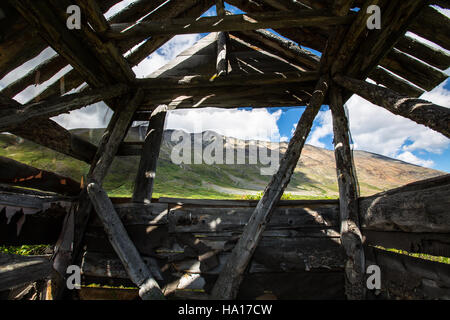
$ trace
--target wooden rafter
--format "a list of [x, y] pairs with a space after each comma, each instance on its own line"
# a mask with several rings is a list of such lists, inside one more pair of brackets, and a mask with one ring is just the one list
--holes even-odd
[[112, 39], [121, 39], [145, 36], [168, 35], [228, 31], [252, 30], [270, 28], [281, 28], [297, 26], [324, 26], [345, 24], [350, 22], [354, 18], [350, 16], [342, 17], [337, 17], [323, 11], [304, 10], [295, 12], [272, 12], [232, 15], [221, 17], [214, 16], [210, 17], [203, 17], [195, 20], [189, 19], [174, 19], [166, 21], [148, 22], [143, 22], [139, 23], [129, 30], [122, 32], [114, 31], [123, 29], [132, 26], [132, 24], [116, 24], [111, 25], [112, 31], [105, 34]]

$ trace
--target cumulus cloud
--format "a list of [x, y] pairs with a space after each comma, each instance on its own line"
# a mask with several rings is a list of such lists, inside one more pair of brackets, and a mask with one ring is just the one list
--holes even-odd
[[[384, 109], [369, 102], [358, 96], [353, 95], [346, 105], [349, 112], [349, 117], [350, 127], [355, 149], [369, 151], [415, 164], [430, 167], [434, 165], [433, 161], [420, 158], [412, 153], [414, 151], [424, 151], [437, 154], [441, 153], [450, 146], [450, 141], [443, 135], [403, 117], [395, 115]], [[311, 133], [308, 143], [321, 147], [326, 145], [320, 140], [332, 134], [332, 122], [331, 111], [320, 111], [317, 120], [317, 124]], [[424, 94], [422, 98], [444, 106], [450, 108], [449, 91], [444, 88], [444, 83], [430, 92]]]
[[282, 112], [281, 109], [272, 114], [265, 109], [242, 110], [234, 109], [203, 108], [196, 110], [176, 110], [170, 111], [166, 123], [166, 129], [182, 129], [188, 132], [199, 132], [211, 130], [223, 135], [245, 140], [260, 140], [277, 142], [282, 139], [286, 141], [286, 137], [280, 137], [280, 133], [277, 124]]

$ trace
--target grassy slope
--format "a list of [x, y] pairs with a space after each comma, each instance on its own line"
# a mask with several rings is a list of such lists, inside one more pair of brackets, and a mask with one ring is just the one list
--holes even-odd
[[[242, 198], [244, 193], [256, 194], [263, 191], [271, 176], [260, 176], [260, 165], [175, 165], [170, 160], [170, 153], [174, 144], [170, 142], [170, 134], [166, 133], [161, 150], [157, 171], [154, 196], [198, 198]], [[336, 198], [338, 193], [334, 163], [334, 156], [332, 151], [306, 146], [304, 152], [288, 187], [287, 192], [293, 194], [292, 198], [301, 199], [328, 198]], [[363, 152], [355, 152], [356, 162], [362, 195], [372, 194], [401, 185], [405, 183], [442, 174], [437, 171], [406, 164], [402, 162]], [[55, 172], [80, 180], [88, 171], [88, 165], [84, 163], [11, 135], [0, 134], [0, 156], [5, 156], [36, 167]], [[130, 196], [132, 191], [139, 159], [138, 157], [116, 157], [105, 181], [104, 186], [111, 196]], [[76, 130], [75, 132], [85, 138], [97, 144], [100, 139], [102, 130]], [[131, 131], [128, 140], [137, 140], [136, 132]]]

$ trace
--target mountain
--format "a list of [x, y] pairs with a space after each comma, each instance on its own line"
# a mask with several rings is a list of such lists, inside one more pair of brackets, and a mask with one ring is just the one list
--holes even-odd
[[[181, 131], [165, 130], [157, 170], [154, 196], [186, 197], [197, 198], [236, 198], [253, 195], [263, 191], [270, 179], [270, 175], [261, 175], [261, 168], [270, 167], [259, 162], [249, 165], [251, 146], [261, 149], [262, 154], [275, 155], [278, 145], [259, 141], [248, 141], [226, 138], [213, 132], [203, 132], [202, 151], [215, 141], [224, 143], [223, 147], [217, 148], [218, 152], [222, 149], [225, 164], [175, 164], [171, 159], [175, 146], [181, 147], [179, 141], [170, 139], [173, 134], [182, 135]], [[411, 182], [445, 174], [439, 171], [414, 165], [372, 153], [361, 151], [354, 151], [354, 158], [361, 195], [369, 195], [400, 186]], [[315, 147], [310, 145], [305, 145], [299, 162], [286, 192], [293, 198], [336, 198], [338, 194], [334, 155], [333, 151]], [[10, 134], [0, 134], [0, 154], [45, 170], [53, 171], [78, 180], [89, 171], [86, 164]], [[126, 157], [116, 157], [104, 183], [105, 189], [113, 196], [127, 196], [131, 194], [139, 160], [135, 155]], [[104, 129], [74, 129], [74, 133], [97, 145]], [[226, 164], [226, 147], [238, 153], [244, 152], [243, 164]], [[142, 141], [145, 131], [145, 126], [131, 128], [125, 141]], [[279, 143], [280, 159], [286, 150], [288, 143]], [[194, 135], [185, 133], [186, 140], [193, 146]]]

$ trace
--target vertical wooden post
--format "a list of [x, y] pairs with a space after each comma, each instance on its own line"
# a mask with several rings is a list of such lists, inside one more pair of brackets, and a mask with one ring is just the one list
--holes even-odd
[[228, 62], [227, 51], [228, 33], [226, 32], [220, 32], [218, 33], [217, 42], [217, 55], [216, 68], [217, 72], [216, 72], [218, 77], [222, 76], [227, 75], [228, 71]]
[[333, 120], [334, 144], [338, 184], [339, 188], [340, 213], [341, 225], [340, 229], [342, 246], [343, 246], [348, 258], [345, 266], [346, 282], [346, 294], [348, 299], [355, 300], [365, 299], [365, 261], [362, 243], [362, 236], [359, 228], [358, 203], [358, 194], [356, 174], [353, 164], [352, 153], [349, 142], [349, 128], [347, 116], [344, 109], [341, 89], [337, 85], [333, 84], [330, 90], [330, 104]]
[[150, 116], [149, 123], [144, 143], [134, 187], [133, 198], [133, 202], [149, 203], [151, 202], [153, 189], [156, 173], [157, 162], [163, 137], [165, 120], [168, 109], [166, 105], [161, 105], [154, 110]]
[[282, 159], [277, 173], [273, 175], [262, 197], [245, 227], [239, 240], [232, 252], [220, 274], [213, 288], [211, 295], [213, 299], [232, 299], [236, 298], [246, 268], [256, 248], [274, 209], [288, 184], [300, 157], [301, 152], [313, 124], [315, 118], [319, 111], [328, 90], [328, 77], [322, 77], [317, 85], [309, 104], [302, 115], [299, 121], [293, 137], [290, 141], [286, 153]]

